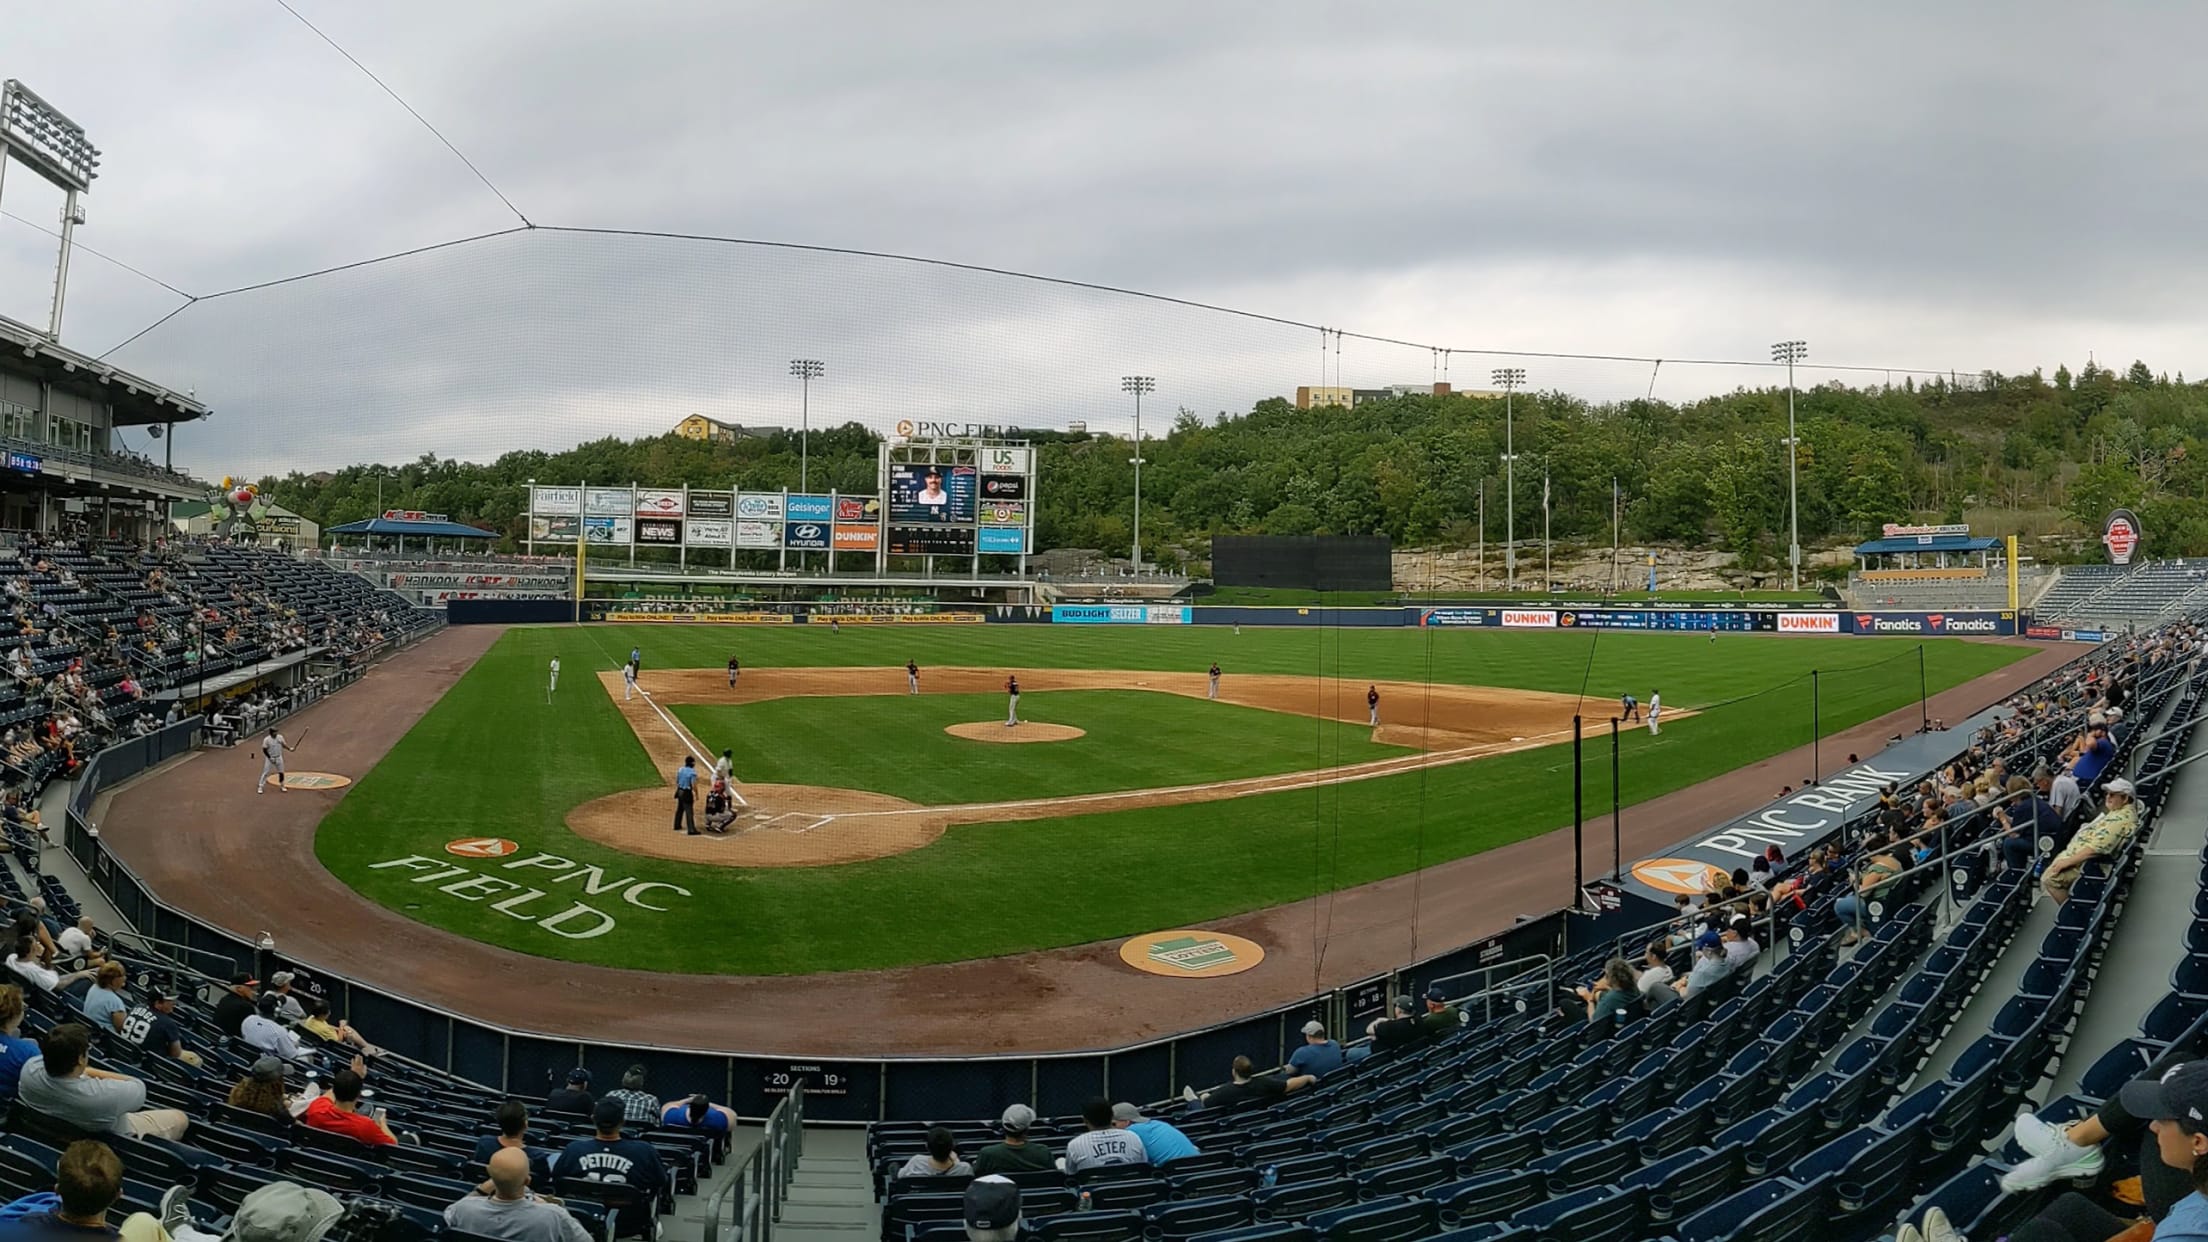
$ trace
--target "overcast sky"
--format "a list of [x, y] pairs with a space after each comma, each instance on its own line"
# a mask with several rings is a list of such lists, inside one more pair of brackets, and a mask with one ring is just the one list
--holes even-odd
[[[293, 0], [459, 145], [536, 224], [662, 230], [906, 253], [1147, 291], [1451, 348], [1755, 359], [1778, 337], [1807, 338], [1813, 360], [1899, 367], [2021, 370], [2086, 358], [2208, 375], [2208, 238], [2196, 220], [2208, 187], [2208, 89], [2195, 65], [2208, 11], [2186, 4], [1880, 4], [1804, 6], [1245, 3], [825, 3]], [[995, 276], [785, 250], [535, 232], [194, 306], [114, 359], [215, 405], [217, 418], [178, 437], [180, 461], [214, 474], [501, 451], [662, 429], [692, 409], [754, 424], [798, 421], [791, 356], [821, 357], [815, 421], [929, 416], [1124, 427], [1123, 372], [1157, 375], [1152, 411], [1237, 409], [1300, 384], [1427, 382], [1441, 363], [1429, 350], [1343, 341], [1338, 364], [1314, 332]], [[186, 6], [78, 0], [10, 15], [0, 65], [85, 125], [106, 156], [80, 240], [198, 295], [515, 225], [515, 217], [403, 109], [271, 0]], [[1767, 379], [1757, 370], [1455, 355], [1449, 378], [1470, 387], [1504, 361], [1589, 398], [1697, 394]], [[64, 342], [101, 353], [179, 303], [160, 287], [83, 254], [72, 269]], [[55, 243], [0, 217], [0, 314], [43, 324]], [[58, 203], [13, 170], [0, 209], [51, 226]]]

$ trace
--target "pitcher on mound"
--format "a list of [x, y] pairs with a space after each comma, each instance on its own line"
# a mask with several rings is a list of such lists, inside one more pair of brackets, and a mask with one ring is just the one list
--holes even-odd
[[1006, 688], [1008, 696], [1008, 714], [1005, 727], [1015, 727], [1020, 723], [1017, 713], [1020, 691], [1016, 675], [1007, 676]]

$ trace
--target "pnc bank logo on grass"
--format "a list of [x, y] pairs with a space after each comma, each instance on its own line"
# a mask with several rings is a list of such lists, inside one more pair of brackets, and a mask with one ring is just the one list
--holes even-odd
[[1699, 860], [1670, 858], [1640, 860], [1630, 868], [1633, 878], [1653, 889], [1669, 894], [1694, 896], [1712, 891], [1714, 883], [1728, 874], [1723, 869]]
[[[604, 869], [546, 853], [530, 853], [497, 864], [495, 871], [479, 871], [434, 857], [410, 855], [369, 864], [369, 871], [412, 872], [405, 880], [461, 902], [486, 903], [488, 909], [570, 940], [592, 939], [615, 930], [617, 917], [586, 898], [604, 898], [605, 906], [619, 902], [641, 910], [665, 914], [671, 907], [647, 900], [663, 894], [687, 898], [692, 892], [678, 885], [623, 875], [608, 876]], [[460, 838], [447, 843], [444, 851], [456, 857], [488, 862], [518, 854], [521, 846], [504, 838]]]
[[1120, 952], [1123, 962], [1145, 973], [1186, 978], [1207, 978], [1235, 974], [1252, 968], [1263, 960], [1264, 950], [1254, 942], [1241, 937], [1206, 930], [1176, 929], [1135, 937], [1123, 943]]

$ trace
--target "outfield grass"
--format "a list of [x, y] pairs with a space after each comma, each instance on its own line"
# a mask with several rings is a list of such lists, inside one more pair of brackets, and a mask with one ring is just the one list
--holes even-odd
[[1021, 699], [1022, 719], [1081, 727], [1087, 735], [1064, 742], [1011, 745], [950, 737], [943, 730], [953, 723], [1000, 720], [1006, 703], [1002, 694], [849, 697], [803, 696], [739, 705], [681, 705], [673, 710], [709, 752], [731, 747], [734, 771], [745, 781], [864, 789], [928, 805], [1007, 800], [1213, 782], [1311, 769], [1318, 753], [1345, 765], [1415, 753], [1405, 748], [1374, 744], [1369, 727], [1142, 690], [1026, 692]]
[[[717, 666], [734, 650], [751, 666], [955, 665], [1192, 670], [1216, 657], [1228, 670], [1477, 683], [1590, 693], [1598, 748], [1614, 692], [1662, 690], [1668, 705], [1705, 709], [1655, 737], [1630, 729], [1621, 736], [1625, 802], [1650, 799], [1809, 741], [1812, 669], [1818, 669], [1823, 731], [1831, 733], [1917, 699], [1918, 640], [1462, 631], [1189, 628], [996, 626], [843, 630], [601, 625], [518, 629], [506, 635], [336, 807], [317, 833], [316, 852], [327, 867], [373, 899], [464, 935], [545, 956], [649, 969], [756, 974], [871, 968], [965, 959], [1131, 934], [1288, 902], [1493, 848], [1568, 823], [1571, 801], [1568, 745], [1334, 787], [1055, 820], [960, 826], [929, 847], [896, 857], [825, 868], [729, 870], [634, 857], [575, 836], [563, 825], [566, 810], [595, 796], [657, 784], [659, 777], [610, 698], [584, 677], [640, 644], [648, 667]], [[413, 881], [422, 871], [371, 867], [412, 853], [495, 876], [494, 865], [446, 857], [447, 840], [496, 835], [603, 870], [572, 882], [548, 882], [542, 870], [513, 873], [617, 915], [616, 928], [593, 939], [566, 940], [480, 896], [468, 899]], [[2022, 646], [1923, 640], [1926, 688], [1938, 692], [2023, 656]], [[690, 895], [623, 902], [618, 883], [635, 879], [681, 885]], [[557, 652], [572, 677], [553, 707], [543, 704], [543, 665]], [[1608, 763], [1589, 763], [1588, 808], [1609, 803]], [[1561, 904], [1563, 892], [1513, 894], [1511, 908], [1532, 914]], [[1310, 767], [1353, 761], [1347, 739], [1315, 745]], [[1185, 774], [1212, 759], [1175, 750]], [[876, 705], [883, 716], [905, 705], [893, 694]], [[1148, 747], [1148, 722], [1124, 747]]]

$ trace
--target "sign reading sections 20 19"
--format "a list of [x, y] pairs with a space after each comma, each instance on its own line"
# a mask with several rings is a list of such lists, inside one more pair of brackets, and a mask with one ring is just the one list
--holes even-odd
[[479, 861], [476, 867], [457, 865], [450, 859], [410, 855], [370, 864], [370, 870], [420, 873], [406, 876], [407, 881], [458, 901], [489, 904], [489, 909], [571, 940], [593, 939], [616, 929], [617, 917], [602, 907], [623, 905], [657, 913], [668, 913], [667, 897], [691, 897], [690, 891], [677, 885], [622, 875], [609, 876], [603, 869], [546, 853], [519, 854], [506, 863], [494, 860], [519, 851], [512, 842], [493, 838], [462, 838], [445, 847], [454, 857]]

